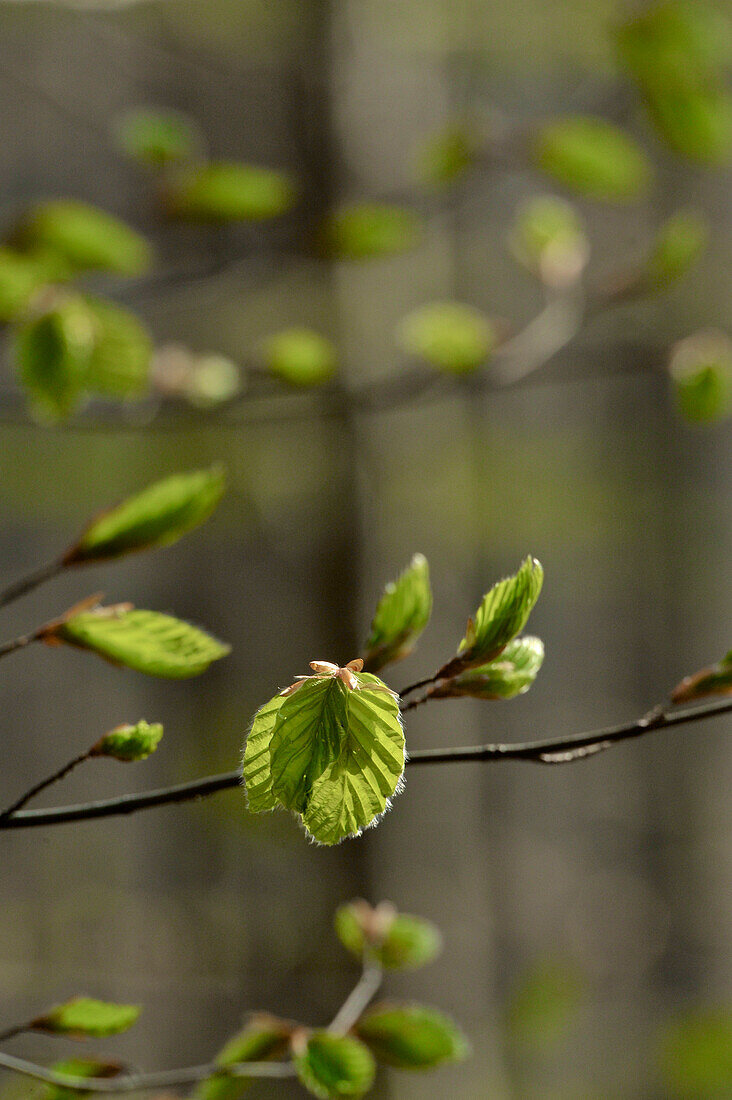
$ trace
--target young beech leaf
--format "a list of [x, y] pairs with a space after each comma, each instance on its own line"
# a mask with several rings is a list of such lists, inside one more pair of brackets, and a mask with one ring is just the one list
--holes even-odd
[[169, 210], [176, 216], [203, 221], [258, 221], [275, 217], [289, 210], [295, 201], [295, 188], [287, 175], [278, 171], [236, 162], [211, 162], [185, 171], [172, 183], [167, 198]]
[[417, 245], [422, 235], [422, 224], [418, 215], [410, 209], [387, 204], [371, 203], [352, 203], [334, 211], [327, 220], [323, 232], [323, 238], [326, 249], [337, 257], [346, 260], [361, 260], [406, 252]]
[[356, 1034], [370, 1049], [377, 1061], [402, 1069], [430, 1069], [441, 1064], [463, 1060], [470, 1052], [469, 1043], [451, 1019], [434, 1009], [414, 1004], [401, 1004], [381, 1003], [372, 1007], [359, 1020], [355, 1029]]
[[732, 694], [732, 649], [716, 664], [711, 666], [683, 679], [672, 693], [672, 701], [676, 703], [687, 702], [701, 698], [711, 694], [717, 694], [728, 695]]
[[647, 192], [651, 182], [652, 170], [646, 154], [626, 132], [602, 117], [571, 116], [557, 119], [546, 124], [540, 130], [535, 143], [534, 154], [537, 166], [557, 181], [589, 197], [610, 202], [621, 202], [637, 199]]
[[99, 270], [130, 276], [142, 273], [150, 266], [152, 255], [150, 246], [143, 237], [119, 219], [98, 208], [78, 201], [59, 199], [35, 206], [25, 218], [15, 234], [16, 241], [23, 247], [39, 252], [50, 252], [66, 263], [72, 271]]
[[506, 645], [499, 657], [493, 661], [467, 670], [448, 680], [439, 681], [429, 694], [435, 698], [462, 695], [492, 700], [510, 699], [529, 690], [541, 667], [544, 657], [544, 647], [541, 639], [531, 636], [522, 636], [514, 639]]
[[417, 160], [417, 171], [419, 180], [436, 189], [445, 189], [463, 177], [471, 167], [478, 151], [478, 143], [476, 135], [467, 126], [453, 124], [434, 133], [426, 139], [418, 151]]
[[110, 397], [131, 398], [144, 393], [148, 385], [153, 349], [152, 339], [146, 327], [129, 311], [106, 301], [86, 296], [84, 302], [94, 326], [94, 341], [86, 378], [86, 388], [95, 393]]
[[192, 159], [202, 148], [203, 142], [197, 127], [193, 121], [179, 112], [149, 108], [137, 108], [127, 111], [117, 122], [116, 128], [118, 143], [125, 154], [137, 161], [155, 168], [165, 167]]
[[171, 476], [149, 486], [98, 517], [65, 556], [64, 561], [69, 565], [110, 559], [128, 553], [172, 544], [187, 532], [203, 523], [217, 506], [224, 492], [225, 480], [223, 468], [217, 465], [210, 468]]
[[91, 755], [111, 757], [121, 762], [133, 762], [145, 759], [155, 751], [163, 735], [163, 726], [158, 723], [149, 724], [142, 720], [133, 725], [120, 725], [101, 738], [91, 750]]
[[508, 245], [513, 257], [547, 286], [561, 288], [573, 285], [582, 273], [589, 259], [589, 245], [583, 220], [571, 204], [552, 195], [540, 195], [520, 204], [516, 212], [516, 218], [508, 238]]
[[660, 290], [672, 285], [684, 277], [694, 266], [706, 247], [709, 234], [709, 222], [694, 210], [680, 210], [669, 218], [659, 227], [650, 252], [640, 273], [641, 284], [650, 290]]
[[406, 657], [429, 621], [432, 607], [432, 598], [427, 560], [420, 554], [415, 554], [409, 565], [394, 582], [388, 583], [377, 607], [372, 622], [364, 659], [364, 667], [371, 672], [377, 672], [388, 663]]
[[291, 385], [300, 386], [319, 385], [329, 380], [335, 374], [337, 363], [337, 352], [331, 341], [316, 332], [306, 328], [290, 328], [269, 336], [262, 344], [262, 355], [267, 369]]
[[93, 351], [96, 332], [93, 320], [80, 298], [70, 296], [46, 312], [29, 320], [16, 331], [11, 351], [21, 383], [29, 398], [32, 406], [43, 418], [59, 419], [68, 416], [82, 401]]
[[306, 1035], [293, 1037], [293, 1047], [295, 1066], [299, 1080], [311, 1094], [323, 1100], [336, 1100], [340, 1097], [354, 1096], [360, 1097], [371, 1087], [375, 1074], [375, 1063], [369, 1050], [362, 1042], [351, 1036], [340, 1036], [324, 1031], [316, 1031]]
[[[252, 1014], [241, 1030], [228, 1041], [216, 1057], [216, 1063], [223, 1067], [246, 1062], [257, 1062], [282, 1057], [287, 1053], [293, 1025], [265, 1013]], [[218, 1076], [209, 1079], [199, 1084], [194, 1093], [195, 1100], [238, 1100], [252, 1084], [252, 1078]]]
[[457, 302], [446, 301], [430, 303], [418, 308], [403, 319], [398, 329], [397, 340], [401, 348], [408, 354], [423, 359], [437, 369], [460, 374], [474, 371], [484, 363], [497, 343], [497, 334], [493, 325], [481, 312], [470, 306]]
[[407, 970], [419, 968], [431, 962], [441, 951], [442, 939], [438, 928], [429, 921], [407, 914], [400, 914], [387, 902], [373, 908], [360, 899], [340, 907], [336, 912], [335, 921], [336, 932], [344, 946], [360, 960], [367, 951], [385, 970]]
[[75, 614], [50, 626], [43, 636], [48, 643], [63, 642], [94, 652], [113, 663], [122, 665], [147, 674], [167, 678], [185, 678], [201, 674], [214, 661], [228, 655], [230, 648], [194, 626], [171, 616], [148, 610], [130, 609], [128, 604], [109, 607], [100, 607]]
[[694, 424], [712, 424], [725, 419], [732, 411], [732, 342], [725, 333], [713, 330], [706, 330], [694, 334], [678, 342], [672, 350], [669, 363], [669, 371], [677, 407], [686, 420]]
[[687, 1010], [667, 1023], [659, 1037], [658, 1062], [662, 1077], [663, 1090], [662, 1095], [672, 1097], [676, 1100], [729, 1100], [732, 1077], [732, 1012], [728, 1006], [700, 1005]]
[[486, 593], [474, 617], [469, 619], [465, 635], [458, 648], [458, 655], [440, 670], [439, 676], [446, 678], [495, 660], [524, 627], [540, 593], [543, 581], [543, 569], [536, 559], [527, 556], [516, 574], [500, 581]]
[[112, 1078], [120, 1074], [122, 1067], [117, 1063], [92, 1059], [67, 1059], [53, 1065], [52, 1069], [55, 1073], [69, 1077], [70, 1086], [47, 1085], [42, 1094], [43, 1100], [76, 1100], [80, 1096], [90, 1094], [81, 1087], [76, 1087], [76, 1082], [84, 1079], [105, 1078]]
[[29, 1028], [33, 1030], [65, 1035], [72, 1038], [105, 1037], [126, 1031], [136, 1023], [141, 1011], [139, 1006], [109, 1003], [87, 997], [78, 997], [54, 1007], [33, 1021]]
[[361, 671], [362, 662], [356, 661], [342, 668], [327, 662], [312, 662], [317, 675], [302, 678], [283, 694], [269, 701], [256, 715], [246, 743], [243, 762], [243, 776], [251, 811], [256, 812], [280, 805], [299, 814], [308, 835], [324, 844], [334, 844], [348, 836], [356, 836], [388, 809], [390, 797], [401, 789], [405, 758], [404, 736], [397, 697], [375, 676]]
[[43, 262], [32, 256], [25, 255], [6, 246], [0, 245], [0, 321], [5, 322], [15, 320], [28, 306], [35, 292], [49, 282], [49, 275]]

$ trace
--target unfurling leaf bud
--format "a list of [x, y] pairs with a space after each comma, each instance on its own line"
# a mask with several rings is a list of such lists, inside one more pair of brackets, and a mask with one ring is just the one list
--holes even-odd
[[145, 759], [155, 751], [163, 735], [163, 726], [158, 723], [149, 724], [142, 720], [133, 725], [124, 724], [117, 727], [100, 739], [90, 751], [90, 755], [95, 757], [102, 756], [110, 757], [122, 762], [133, 762]]

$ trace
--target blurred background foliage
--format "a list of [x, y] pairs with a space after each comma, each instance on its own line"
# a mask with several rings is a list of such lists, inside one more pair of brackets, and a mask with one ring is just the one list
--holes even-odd
[[[450, 745], [574, 730], [638, 715], [730, 646], [730, 294], [732, 114], [727, 87], [732, 3], [660, 5], [532, 0], [338, 0], [183, 0], [65, 5], [4, 0], [0, 7], [2, 85], [0, 312], [7, 327], [0, 416], [3, 443], [0, 563], [8, 579], [56, 555], [94, 511], [171, 471], [226, 461], [230, 493], [207, 527], [173, 550], [60, 580], [4, 613], [9, 638], [94, 590], [207, 624], [234, 652], [199, 681], [171, 686], [40, 647], [5, 666], [4, 802], [114, 726], [144, 715], [167, 726], [162, 748], [132, 775], [101, 764], [67, 781], [68, 800], [167, 783], [234, 766], [253, 710], [317, 657], [345, 663], [360, 651], [380, 590], [419, 550], [429, 558], [436, 599], [431, 631], [392, 679], [396, 687], [438, 667], [485, 588], [533, 552], [547, 573], [532, 626], [546, 643], [546, 663], [531, 693], [509, 703], [439, 703], [408, 716], [409, 746]], [[728, 1008], [732, 994], [730, 751], [720, 721], [659, 736], [568, 769], [462, 765], [416, 773], [379, 829], [331, 851], [309, 847], [287, 816], [248, 817], [239, 794], [114, 821], [4, 837], [0, 969], [8, 1024], [75, 992], [146, 1004], [144, 1025], [115, 1043], [115, 1056], [153, 1067], [207, 1060], [250, 1008], [324, 1021], [353, 979], [329, 931], [333, 907], [356, 894], [433, 918], [446, 938], [441, 960], [393, 992], [436, 1001], [462, 1022], [474, 1057], [428, 1077], [380, 1077], [376, 1097], [716, 1099], [732, 1094]], [[7, 1098], [34, 1095], [27, 1083], [7, 1083]]]

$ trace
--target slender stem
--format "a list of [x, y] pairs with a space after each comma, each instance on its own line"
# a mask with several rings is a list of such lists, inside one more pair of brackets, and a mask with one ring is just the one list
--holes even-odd
[[425, 692], [425, 693], [400, 706], [401, 713], [404, 713], [417, 707], [429, 701], [432, 697], [429, 692]]
[[[417, 690], [432, 685], [439, 677], [439, 671], [431, 676], [415, 682], [407, 686], [398, 692], [399, 698], [402, 699]], [[405, 710], [410, 708], [405, 705], [400, 709]]]
[[0, 1032], [0, 1043], [4, 1042], [14, 1037], [27, 1031], [29, 1025], [28, 1022], [12, 1026]]
[[16, 638], [4, 643], [0, 644], [0, 658], [1, 658], [29, 645], [38, 640], [38, 632]]
[[36, 588], [48, 580], [53, 578], [61, 573], [65, 567], [63, 560], [55, 560], [27, 574], [0, 592], [0, 608], [8, 605]]
[[91, 757], [91, 749], [73, 759], [56, 772], [33, 786], [4, 811], [0, 812], [0, 824], [23, 807], [37, 795], [47, 788], [63, 779], [73, 770]]
[[[456, 748], [416, 750], [410, 753], [407, 764], [413, 766], [485, 761], [524, 760], [542, 764], [568, 763], [626, 740], [634, 739], [656, 730], [667, 729], [732, 713], [732, 700], [721, 703], [711, 703], [667, 714], [657, 708], [636, 721], [579, 734], [517, 743], [496, 743]], [[52, 825], [133, 813], [148, 808], [198, 799], [241, 786], [241, 773], [239, 769], [140, 794], [129, 794], [114, 798], [42, 810], [24, 810], [0, 821], [0, 830]]]
[[372, 960], [366, 960], [360, 980], [351, 992], [328, 1027], [328, 1031], [337, 1034], [346, 1034], [357, 1022], [368, 1005], [380, 988], [383, 978], [382, 968]]

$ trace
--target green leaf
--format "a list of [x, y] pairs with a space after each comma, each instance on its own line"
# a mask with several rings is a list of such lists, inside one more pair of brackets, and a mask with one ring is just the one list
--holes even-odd
[[147, 758], [156, 750], [163, 735], [163, 726], [158, 723], [149, 724], [142, 720], [133, 725], [120, 725], [101, 738], [90, 752], [94, 756], [104, 756], [113, 758], [121, 762], [136, 762]]
[[622, 65], [638, 85], [656, 128], [675, 152], [692, 160], [715, 165], [727, 162], [732, 152], [732, 100], [725, 83], [725, 70], [732, 59], [732, 26], [726, 16], [697, 0], [692, 3], [665, 2], [656, 4], [620, 26], [616, 35], [617, 52]]
[[467, 127], [453, 124], [435, 133], [427, 139], [420, 150], [418, 157], [418, 174], [420, 180], [437, 189], [444, 189], [463, 177], [471, 167], [475, 159], [476, 151], [476, 143], [473, 135]]
[[[292, 1027], [286, 1022], [264, 1013], [259, 1013], [251, 1016], [243, 1028], [228, 1041], [216, 1057], [216, 1063], [222, 1067], [248, 1062], [255, 1062], [280, 1058], [287, 1053]], [[196, 1100], [238, 1100], [252, 1084], [252, 1078], [238, 1077], [213, 1077], [199, 1084], [193, 1094]]]
[[497, 343], [497, 334], [491, 322], [478, 310], [459, 302], [436, 302], [419, 307], [402, 320], [397, 333], [398, 344], [408, 354], [425, 360], [435, 368], [453, 373], [465, 373], [473, 371], [483, 365]]
[[194, 356], [191, 371], [184, 388], [184, 396], [189, 403], [198, 408], [210, 409], [230, 401], [242, 391], [242, 376], [238, 365], [232, 360], [219, 354], [208, 353]]
[[201, 524], [212, 514], [222, 497], [226, 485], [222, 466], [215, 465], [209, 468], [170, 476], [151, 485], [95, 519], [73, 547], [65, 554], [64, 561], [68, 564], [108, 560], [128, 553], [170, 545]]
[[688, 702], [714, 694], [732, 695], [732, 649], [717, 664], [707, 667], [692, 675], [684, 678], [674, 690], [671, 697], [674, 703]]
[[712, 424], [725, 419], [732, 411], [732, 343], [725, 333], [710, 330], [697, 333], [677, 343], [672, 351], [669, 363], [669, 370], [677, 408], [686, 421], [698, 424]]
[[35, 293], [49, 281], [46, 266], [35, 257], [23, 254], [5, 246], [0, 246], [0, 320], [5, 322], [14, 320], [27, 309]]
[[382, 1003], [371, 1008], [357, 1023], [355, 1032], [369, 1048], [378, 1061], [402, 1069], [429, 1069], [445, 1063], [461, 1061], [469, 1055], [469, 1044], [452, 1020], [436, 1010], [419, 1005]]
[[212, 162], [186, 171], [172, 184], [167, 197], [170, 212], [177, 216], [202, 221], [257, 221], [277, 217], [290, 209], [295, 201], [295, 189], [288, 176], [278, 171], [236, 162]]
[[445, 697], [463, 695], [491, 700], [510, 699], [528, 691], [536, 678], [544, 659], [544, 646], [540, 639], [532, 636], [522, 636], [510, 641], [496, 660], [467, 670], [444, 682], [439, 682], [429, 694], [435, 697]]
[[139, 396], [147, 390], [153, 346], [151, 337], [146, 327], [128, 310], [99, 299], [86, 297], [84, 301], [94, 324], [95, 333], [94, 342], [86, 379], [87, 388], [98, 394], [124, 398]]
[[651, 164], [642, 149], [626, 132], [605, 119], [586, 116], [568, 116], [545, 124], [540, 130], [535, 143], [534, 154], [537, 166], [557, 181], [591, 198], [612, 202], [624, 202], [642, 197], [649, 190], [652, 174]]
[[156, 168], [161, 168], [191, 160], [202, 148], [203, 144], [199, 129], [192, 120], [176, 111], [142, 107], [127, 111], [117, 122], [116, 131], [119, 146], [125, 154], [140, 163]]
[[388, 809], [390, 797], [400, 790], [405, 760], [404, 739], [398, 701], [376, 676], [364, 673], [353, 675], [354, 690], [334, 675], [307, 677], [289, 694], [271, 699], [256, 715], [245, 748], [243, 773], [251, 810], [271, 809], [275, 802], [301, 815], [303, 825], [312, 838], [326, 844], [334, 844], [348, 836], [358, 835]]
[[394, 582], [388, 583], [377, 607], [372, 621], [364, 659], [365, 669], [375, 673], [389, 663], [407, 656], [429, 621], [432, 605], [428, 563], [423, 555], [415, 553], [409, 565]]
[[705, 218], [691, 210], [680, 210], [663, 223], [658, 230], [649, 255], [641, 272], [641, 281], [643, 286], [651, 290], [664, 289], [682, 279], [694, 266], [706, 247], [709, 234], [709, 225]]
[[61, 1034], [72, 1038], [105, 1037], [126, 1031], [136, 1023], [141, 1011], [139, 1006], [110, 1003], [87, 997], [77, 997], [53, 1008], [34, 1020], [30, 1026], [32, 1030]]
[[512, 995], [508, 1006], [507, 1021], [512, 1040], [543, 1049], [554, 1044], [565, 1036], [577, 1016], [586, 992], [586, 982], [581, 972], [572, 960], [558, 959], [543, 959], [526, 973]]
[[[69, 1079], [87, 1078], [91, 1079], [98, 1078], [105, 1079], [117, 1076], [121, 1070], [121, 1066], [117, 1063], [92, 1059], [68, 1059], [55, 1064], [52, 1068], [55, 1073], [59, 1074], [68, 1075]], [[44, 1100], [74, 1100], [77, 1096], [90, 1095], [87, 1090], [66, 1087], [55, 1085], [48, 1085], [42, 1093]]]
[[468, 621], [466, 633], [458, 648], [458, 655], [441, 670], [439, 675], [446, 678], [495, 660], [524, 627], [541, 591], [543, 580], [543, 569], [536, 559], [527, 556], [516, 574], [500, 581], [486, 593], [474, 617]]
[[54, 420], [68, 416], [82, 401], [94, 348], [95, 328], [93, 321], [83, 303], [78, 298], [69, 298], [43, 314], [28, 321], [17, 330], [12, 348], [12, 353], [21, 384], [27, 393], [33, 409], [39, 416]]
[[143, 237], [119, 219], [93, 206], [78, 201], [58, 199], [37, 206], [28, 213], [14, 237], [24, 248], [54, 254], [75, 271], [101, 270], [128, 276], [140, 274], [149, 268], [152, 258], [151, 248]]
[[729, 1009], [701, 1007], [687, 1012], [667, 1026], [661, 1039], [659, 1057], [665, 1096], [679, 1100], [728, 1100], [732, 1083], [732, 1013]]
[[518, 207], [514, 224], [508, 239], [509, 249], [518, 261], [548, 286], [560, 288], [572, 285], [583, 272], [589, 257], [589, 246], [583, 221], [572, 205], [554, 196], [545, 195], [535, 197], [523, 203]]
[[93, 652], [113, 663], [125, 666], [147, 674], [167, 678], [185, 678], [195, 676], [206, 670], [212, 662], [228, 655], [230, 648], [194, 626], [171, 616], [152, 611], [129, 609], [129, 604], [116, 607], [102, 607], [76, 614], [50, 627], [44, 637], [48, 642], [62, 641]]
[[359, 900], [339, 907], [335, 919], [336, 932], [346, 949], [362, 961], [366, 952], [386, 970], [411, 970], [420, 968], [433, 961], [441, 951], [442, 939], [439, 930], [432, 922], [407, 914], [399, 914], [389, 903], [382, 903], [374, 909], [365, 902]]
[[375, 1073], [375, 1066], [372, 1055], [366, 1046], [357, 1039], [350, 1036], [339, 1036], [323, 1031], [315, 1031], [308, 1036], [302, 1050], [296, 1052], [295, 1064], [299, 1080], [311, 1094], [323, 1100], [333, 1100], [345, 1096], [362, 1096], [372, 1085]]
[[339, 258], [346, 260], [360, 260], [402, 253], [413, 249], [420, 241], [422, 234], [422, 224], [418, 214], [406, 208], [386, 204], [372, 203], [355, 203], [344, 206], [332, 213], [326, 221], [324, 229], [324, 242], [327, 250]]
[[290, 328], [272, 335], [262, 343], [262, 352], [266, 368], [291, 385], [302, 386], [319, 385], [331, 379], [337, 368], [337, 352], [332, 342], [315, 331], [305, 328]]

